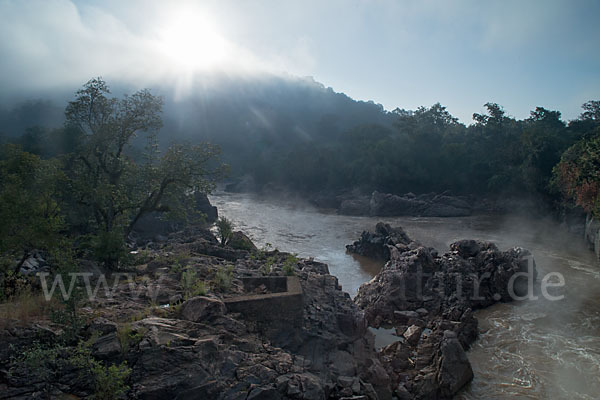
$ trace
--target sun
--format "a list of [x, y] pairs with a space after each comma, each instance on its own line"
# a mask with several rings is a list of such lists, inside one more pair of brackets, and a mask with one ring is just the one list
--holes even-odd
[[190, 10], [176, 15], [162, 30], [160, 34], [159, 45], [162, 52], [175, 67], [191, 70], [206, 69], [218, 66], [225, 60], [228, 49], [228, 43], [215, 26], [206, 18]]

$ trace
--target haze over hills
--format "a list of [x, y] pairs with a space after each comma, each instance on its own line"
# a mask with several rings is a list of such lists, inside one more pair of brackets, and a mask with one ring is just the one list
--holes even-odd
[[[245, 150], [257, 143], [309, 143], [318, 140], [324, 143], [340, 139], [341, 134], [358, 125], [365, 124], [380, 124], [390, 128], [395, 119], [394, 115], [373, 102], [357, 101], [322, 84], [309, 77], [279, 76], [271, 74], [239, 75], [221, 75], [199, 76], [195, 83], [182, 94], [165, 82], [148, 86], [152, 93], [163, 97], [165, 103], [163, 109], [163, 127], [158, 139], [165, 145], [177, 140], [208, 141], [222, 146], [228, 150], [224, 155], [225, 161], [234, 162], [240, 150]], [[78, 88], [72, 88], [52, 95], [5, 105], [0, 112], [0, 132], [9, 137], [22, 135], [30, 127], [58, 128], [64, 123], [64, 108]], [[133, 93], [136, 89], [132, 84], [108, 82], [113, 95], [118, 96], [124, 93]]]
[[[378, 190], [395, 193], [453, 190], [458, 193], [506, 193], [548, 196], [552, 168], [558, 163], [563, 152], [578, 139], [595, 131], [597, 103], [589, 103], [588, 117], [567, 123], [562, 120], [560, 112], [537, 107], [526, 120], [512, 118], [499, 104], [486, 103], [486, 114], [474, 114], [474, 123], [467, 127], [438, 103], [411, 111], [401, 110], [387, 111], [379, 104], [355, 100], [312, 79], [288, 75], [211, 73], [199, 76], [183, 88], [170, 81], [147, 85], [153, 94], [163, 97], [162, 129], [157, 141], [163, 149], [176, 142], [200, 143], [209, 142], [222, 148], [222, 160], [231, 166], [230, 179], [250, 178], [249, 190], [259, 190], [267, 184], [300, 192], [341, 191], [358, 188], [367, 192]], [[70, 141], [54, 137], [64, 131], [51, 129], [62, 126], [65, 105], [73, 98], [76, 89], [64, 89], [51, 97], [17, 104], [0, 114], [0, 133], [9, 138], [27, 134], [21, 139], [26, 150], [51, 156], [58, 151], [56, 144]], [[128, 82], [107, 82], [115, 98], [139, 89]], [[140, 153], [145, 143], [139, 136], [131, 153]]]

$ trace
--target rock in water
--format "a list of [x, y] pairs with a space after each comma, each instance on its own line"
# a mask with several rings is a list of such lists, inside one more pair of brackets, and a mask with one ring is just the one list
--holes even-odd
[[360, 287], [354, 302], [364, 311], [368, 325], [376, 328], [385, 325], [395, 326], [404, 339], [382, 349], [381, 358], [398, 396], [406, 398], [407, 391], [416, 398], [423, 399], [450, 398], [472, 379], [473, 373], [464, 351], [477, 337], [477, 321], [474, 317], [472, 310], [489, 306], [499, 301], [511, 301], [514, 294], [520, 296], [532, 287], [536, 276], [535, 265], [529, 252], [521, 247], [502, 252], [493, 243], [474, 240], [461, 240], [450, 245], [450, 252], [439, 256], [435, 250], [411, 241], [401, 228], [392, 228], [380, 222], [375, 233], [363, 233], [360, 240], [349, 246], [349, 250], [377, 256], [386, 255], [388, 261], [378, 275]]
[[338, 213], [346, 215], [366, 215], [387, 217], [394, 216], [413, 216], [436, 217], [454, 217], [471, 215], [472, 206], [461, 198], [447, 195], [447, 194], [438, 195], [434, 193], [416, 197], [413, 193], [409, 193], [401, 196], [387, 193], [382, 193], [374, 191], [369, 199], [362, 198], [346, 199], [339, 206]]
[[351, 245], [345, 246], [349, 252], [375, 259], [379, 259], [386, 260], [390, 258], [390, 251], [389, 246], [404, 245], [409, 245], [411, 241], [402, 228], [393, 228], [388, 224], [381, 223], [376, 224], [375, 232], [363, 231], [360, 239]]
[[441, 354], [437, 379], [440, 389], [440, 393], [444, 396], [450, 397], [459, 391], [465, 385], [473, 379], [473, 372], [471, 366], [464, 350], [453, 331], [446, 331], [440, 347]]
[[346, 200], [342, 201], [338, 210], [338, 214], [345, 215], [352, 215], [350, 216], [359, 215], [357, 216], [364, 215], [369, 215], [369, 199], [353, 199], [351, 200]]

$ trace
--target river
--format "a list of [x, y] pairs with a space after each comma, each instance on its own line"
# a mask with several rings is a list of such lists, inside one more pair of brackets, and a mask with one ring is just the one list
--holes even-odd
[[540, 295], [537, 299], [496, 305], [476, 312], [480, 327], [480, 336], [468, 352], [475, 374], [473, 382], [458, 395], [457, 399], [585, 399], [595, 400], [600, 398], [600, 270], [593, 253], [585, 248], [580, 237], [567, 232], [551, 220], [541, 220], [522, 217], [477, 216], [454, 218], [418, 218], [406, 217], [382, 218], [340, 216], [333, 213], [320, 212], [302, 201], [264, 199], [248, 194], [217, 193], [210, 198], [221, 214], [232, 220], [236, 228], [248, 234], [259, 247], [269, 243], [283, 251], [292, 252], [327, 263], [331, 274], [337, 276], [345, 291], [354, 296], [359, 286], [377, 273], [381, 265], [346, 254], [345, 246], [358, 238], [363, 230], [373, 229], [375, 224], [382, 220], [394, 226], [402, 226], [410, 237], [444, 252], [453, 241], [468, 238], [490, 240], [503, 250], [518, 245], [529, 249], [535, 258], [539, 279], [552, 272], [561, 273], [565, 281], [564, 287], [548, 288], [550, 296], [565, 296], [560, 300], [550, 300]]

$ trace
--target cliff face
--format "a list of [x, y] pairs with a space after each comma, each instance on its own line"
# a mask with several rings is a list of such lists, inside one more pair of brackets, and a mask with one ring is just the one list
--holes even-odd
[[[493, 243], [473, 240], [463, 240], [452, 244], [448, 253], [440, 255], [434, 250], [409, 239], [401, 228], [393, 228], [386, 224], [378, 223], [375, 233], [363, 233], [362, 238], [347, 249], [363, 254], [389, 254], [389, 260], [377, 276], [361, 286], [355, 299], [358, 306], [365, 311], [367, 322], [372, 327], [393, 327], [398, 337], [397, 341], [381, 350], [380, 355], [398, 397], [403, 398], [429, 399], [450, 398], [473, 378], [473, 373], [465, 352], [477, 336], [477, 321], [473, 315], [473, 310], [491, 305], [499, 301], [510, 301], [516, 296], [524, 296], [536, 277], [535, 266], [527, 250], [516, 248], [502, 252]], [[387, 251], [377, 250], [377, 246], [384, 247]]]

